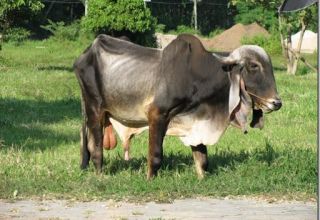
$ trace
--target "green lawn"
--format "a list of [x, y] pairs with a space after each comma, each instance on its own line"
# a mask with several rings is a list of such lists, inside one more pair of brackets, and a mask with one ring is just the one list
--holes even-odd
[[[93, 166], [87, 172], [79, 170], [79, 132], [81, 120], [79, 87], [71, 67], [74, 60], [87, 46], [89, 42], [70, 42], [36, 41], [17, 46], [6, 43], [0, 53], [0, 198], [25, 198], [30, 197], [90, 199], [123, 199], [167, 201], [176, 198], [199, 196], [211, 196], [216, 197], [230, 195], [234, 196], [243, 195], [305, 200], [315, 199], [317, 178], [316, 160], [317, 120], [317, 74], [310, 72], [304, 75], [292, 76], [286, 75], [284, 62], [280, 56], [273, 56], [273, 62], [275, 66], [278, 89], [284, 105], [280, 111], [265, 115], [265, 127], [262, 131], [250, 129], [246, 136], [241, 131], [230, 127], [217, 145], [209, 147], [209, 171], [205, 179], [198, 180], [194, 169], [191, 151], [188, 147], [183, 146], [177, 138], [167, 137], [164, 145], [165, 158], [159, 176], [152, 181], [146, 181], [147, 133], [134, 139], [131, 150], [133, 158], [130, 162], [123, 161], [122, 148], [118, 147], [112, 151], [105, 151], [105, 170], [102, 176], [95, 175]], [[307, 57], [316, 64], [316, 55]]]

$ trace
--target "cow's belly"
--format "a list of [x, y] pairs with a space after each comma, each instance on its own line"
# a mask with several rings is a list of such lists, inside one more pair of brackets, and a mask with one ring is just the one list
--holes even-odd
[[225, 120], [224, 122], [215, 120], [215, 118], [209, 118], [203, 119], [186, 119], [179, 123], [175, 123], [174, 119], [169, 128], [166, 135], [174, 136], [178, 136], [181, 140], [186, 146], [196, 146], [200, 144], [208, 145], [212, 145], [216, 143], [223, 134], [228, 125], [228, 124]]
[[108, 108], [105, 109], [111, 116], [113, 118], [125, 126], [129, 128], [137, 128], [145, 126], [149, 125], [148, 124], [148, 118], [147, 116], [150, 105], [152, 103], [153, 99], [152, 97], [145, 99], [142, 104], [138, 103], [136, 104], [132, 104], [127, 107], [123, 107], [122, 105], [113, 105]]
[[[187, 146], [196, 146], [200, 144], [208, 145], [212, 145], [216, 143], [223, 134], [229, 123], [228, 118], [223, 114], [217, 114], [213, 115], [208, 112], [204, 114], [200, 110], [190, 114], [184, 115], [179, 115], [175, 117], [170, 121], [166, 135], [179, 137], [183, 143]], [[139, 125], [136, 121], [134, 126], [129, 124], [124, 121], [118, 120], [117, 118], [113, 118], [111, 122], [122, 140], [123, 141], [127, 140], [131, 135], [140, 133], [148, 128], [147, 123]], [[201, 110], [206, 110], [205, 108]]]

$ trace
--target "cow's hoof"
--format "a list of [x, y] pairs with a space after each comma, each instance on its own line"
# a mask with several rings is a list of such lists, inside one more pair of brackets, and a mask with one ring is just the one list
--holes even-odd
[[124, 156], [124, 160], [127, 161], [131, 160], [130, 159], [130, 157], [129, 152], [126, 151]]

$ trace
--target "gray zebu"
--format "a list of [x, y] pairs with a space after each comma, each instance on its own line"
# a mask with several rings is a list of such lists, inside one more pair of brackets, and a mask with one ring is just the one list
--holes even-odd
[[[101, 34], [88, 49], [79, 57], [74, 66], [81, 87], [85, 120], [82, 130], [82, 159], [81, 168], [87, 168], [90, 155], [98, 172], [101, 172], [103, 154], [102, 145], [109, 149], [115, 146], [115, 140], [111, 124], [113, 123], [121, 136], [128, 138], [141, 130], [149, 128], [148, 178], [154, 177], [159, 169], [163, 155], [162, 144], [165, 134], [179, 136], [185, 145], [191, 146], [198, 173], [201, 177], [207, 167], [207, 149], [205, 145], [216, 143], [227, 127], [230, 122], [246, 131], [246, 118], [252, 107], [253, 115], [252, 127], [262, 127], [262, 111], [269, 112], [281, 108], [281, 102], [277, 92], [271, 62], [269, 57], [262, 48], [254, 46], [241, 47], [225, 58], [217, 56], [206, 51], [199, 40], [191, 35], [180, 35], [163, 50], [146, 48]], [[127, 134], [120, 132], [122, 128]]]

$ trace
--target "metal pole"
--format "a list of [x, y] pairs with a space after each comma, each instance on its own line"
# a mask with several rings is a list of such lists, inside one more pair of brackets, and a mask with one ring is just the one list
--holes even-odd
[[197, 19], [197, 0], [193, 0], [194, 4], [194, 26], [195, 30], [198, 30]]
[[88, 0], [85, 0], [85, 16], [87, 16], [88, 12]]

